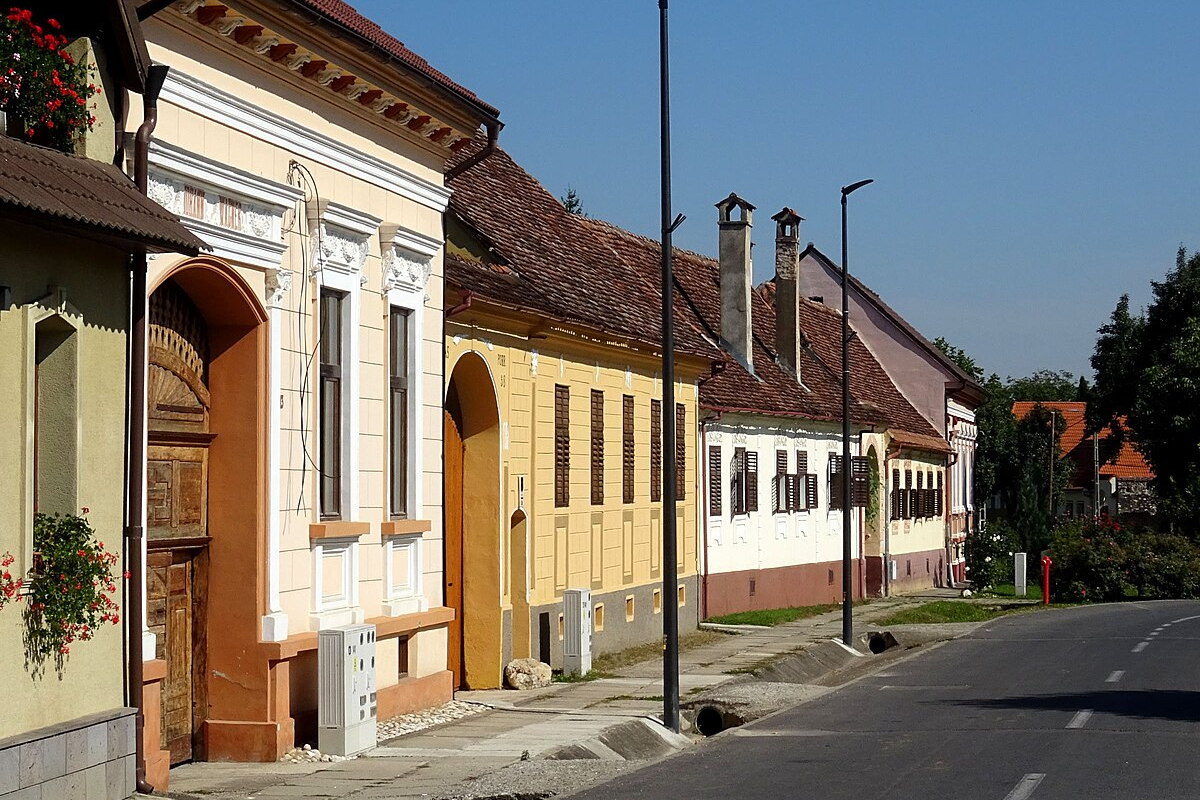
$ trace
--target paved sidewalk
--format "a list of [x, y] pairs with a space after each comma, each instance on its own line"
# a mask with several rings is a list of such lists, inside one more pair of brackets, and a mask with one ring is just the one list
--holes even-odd
[[[563, 794], [678, 750], [697, 734], [675, 735], [660, 725], [663, 689], [661, 660], [656, 659], [621, 669], [616, 677], [577, 683], [557, 683], [545, 688], [520, 692], [506, 690], [457, 692], [456, 699], [488, 706], [491, 710], [384, 742], [373, 751], [354, 759], [331, 763], [277, 764], [193, 763], [172, 770], [170, 796], [238, 800], [254, 798], [344, 798], [348, 800], [383, 798], [488, 798], [521, 793], [532, 798]], [[721, 640], [683, 652], [680, 658], [680, 689], [681, 701], [736, 678], [730, 671], [748, 669], [785, 654], [841, 636], [841, 611], [834, 612], [769, 628], [743, 628]], [[856, 635], [865, 633], [872, 621], [885, 617], [901, 607], [958, 596], [953, 590], [934, 590], [919, 596], [878, 600], [854, 609]]]

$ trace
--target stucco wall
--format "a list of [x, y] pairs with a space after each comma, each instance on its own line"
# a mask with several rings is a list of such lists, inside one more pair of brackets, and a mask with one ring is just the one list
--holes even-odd
[[[125, 288], [129, 277], [125, 254], [96, 244], [10, 222], [0, 222], [0, 241], [5, 242], [0, 284], [10, 289], [10, 304], [0, 309], [0, 474], [0, 553], [11, 552], [17, 559], [10, 572], [24, 571], [31, 566], [33, 505], [33, 370], [37, 319], [56, 313], [74, 332], [77, 400], [76, 429], [60, 431], [59, 442], [75, 445], [75, 497], [60, 496], [60, 511], [69, 512], [88, 506], [88, 519], [109, 552], [122, 553], [123, 486], [120, 477], [124, 455], [126, 334], [128, 311]], [[34, 680], [25, 668], [22, 645], [21, 604], [11, 602], [0, 613], [0, 684], [5, 687], [4, 713], [0, 715], [0, 738], [123, 706], [123, 662], [121, 627], [104, 625], [92, 641], [73, 643], [61, 681], [50, 664], [44, 677]]]

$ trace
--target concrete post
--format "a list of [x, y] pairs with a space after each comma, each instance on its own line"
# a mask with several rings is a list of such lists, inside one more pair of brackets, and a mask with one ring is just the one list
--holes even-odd
[[1017, 597], [1024, 597], [1027, 590], [1027, 554], [1023, 552], [1014, 553], [1014, 573], [1015, 593]]

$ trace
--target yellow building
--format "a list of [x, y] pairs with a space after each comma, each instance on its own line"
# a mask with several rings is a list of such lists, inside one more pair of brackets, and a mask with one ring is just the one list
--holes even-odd
[[460, 611], [451, 637], [451, 663], [461, 685], [477, 688], [499, 686], [508, 659], [531, 656], [560, 666], [564, 638], [563, 591], [590, 589], [593, 604], [592, 649], [601, 653], [655, 640], [662, 636], [662, 603], [678, 603], [681, 631], [697, 625], [697, 379], [708, 370], [715, 351], [691, 326], [675, 325], [678, 347], [675, 390], [677, 433], [677, 584], [671, 597], [662, 597], [662, 472], [660, 295], [653, 281], [658, 254], [619, 252], [605, 235], [605, 225], [572, 216], [502, 151], [449, 184], [454, 191], [447, 222], [446, 301], [445, 523], [447, 604]]

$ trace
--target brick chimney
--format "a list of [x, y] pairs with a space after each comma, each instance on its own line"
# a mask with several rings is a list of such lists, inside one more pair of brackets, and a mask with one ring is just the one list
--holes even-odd
[[[753, 374], [751, 295], [752, 280], [751, 251], [752, 206], [732, 192], [728, 197], [716, 204], [719, 214], [719, 261], [721, 306], [720, 323], [721, 344], [746, 368]], [[735, 208], [739, 212], [734, 219]]]
[[775, 294], [777, 359], [782, 370], [800, 382], [799, 275], [799, 229], [802, 218], [793, 209], [785, 207], [771, 219], [776, 222], [775, 255]]

